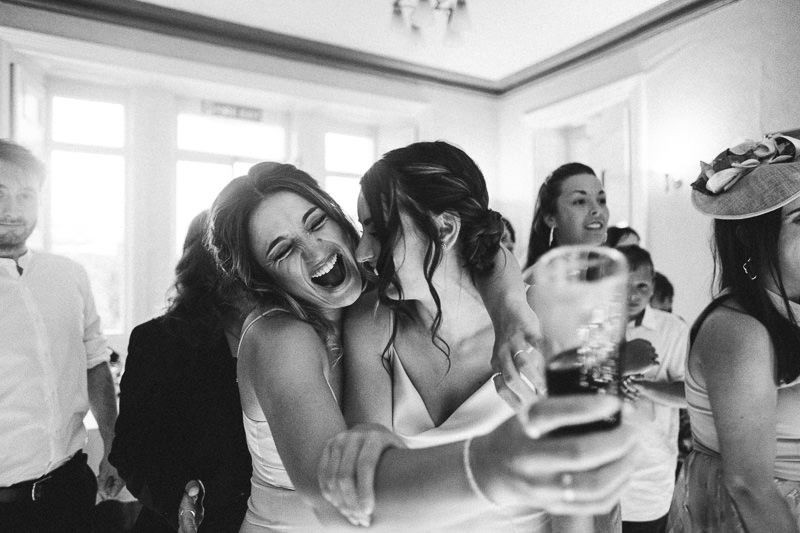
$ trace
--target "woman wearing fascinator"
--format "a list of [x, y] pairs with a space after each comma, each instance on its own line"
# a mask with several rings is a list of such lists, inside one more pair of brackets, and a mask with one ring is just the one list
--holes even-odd
[[800, 140], [780, 135], [769, 135], [759, 142], [747, 141], [724, 151], [709, 164], [702, 163], [702, 173], [693, 184], [692, 201], [697, 209], [714, 218], [714, 251], [718, 294], [698, 318], [692, 329], [692, 345], [687, 365], [686, 390], [694, 444], [676, 488], [670, 521], [673, 532], [800, 532], [800, 321]]

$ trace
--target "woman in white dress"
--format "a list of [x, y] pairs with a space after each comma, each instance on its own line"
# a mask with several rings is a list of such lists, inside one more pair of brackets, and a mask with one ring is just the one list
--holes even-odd
[[[603, 418], [619, 407], [614, 399], [563, 398], [546, 400], [534, 405], [524, 426], [512, 417], [483, 437], [420, 450], [405, 450], [394, 435], [374, 424], [366, 434], [365, 463], [382, 458], [374, 478], [374, 513], [347, 512], [347, 520], [321, 495], [317, 469], [328, 441], [347, 429], [340, 408], [343, 389], [341, 327], [343, 310], [360, 296], [363, 281], [354, 256], [358, 235], [340, 209], [310, 176], [290, 165], [262, 163], [226, 187], [214, 203], [211, 216], [211, 244], [223, 269], [241, 282], [258, 309], [246, 319], [239, 347], [239, 381], [247, 435], [253, 461], [253, 489], [242, 531], [327, 531], [371, 524], [376, 530], [435, 530], [493, 511], [496, 506], [533, 508], [543, 504], [588, 508], [608, 507], [627, 474], [628, 462], [624, 459], [634, 442], [624, 428], [586, 436], [530, 439], [560, 426]], [[188, 531], [194, 514], [193, 499], [187, 497], [182, 504], [182, 527]], [[372, 492], [372, 478], [362, 478], [355, 496]], [[382, 452], [389, 445], [399, 446]]]

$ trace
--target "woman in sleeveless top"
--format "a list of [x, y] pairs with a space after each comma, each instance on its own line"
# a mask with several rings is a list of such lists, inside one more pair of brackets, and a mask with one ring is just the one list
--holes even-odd
[[694, 444], [676, 487], [670, 523], [675, 533], [702, 532], [723, 533], [750, 532], [800, 532], [800, 343], [800, 162], [800, 140], [771, 135], [759, 142], [748, 141], [721, 153], [711, 165], [703, 165], [703, 172], [693, 185], [692, 202], [703, 213], [714, 217], [714, 245], [717, 278], [721, 293], [698, 318], [692, 330], [692, 345], [687, 365], [686, 390]]
[[[340, 340], [342, 311], [359, 297], [362, 284], [354, 253], [358, 236], [343, 212], [309, 175], [288, 164], [261, 163], [226, 187], [212, 205], [210, 241], [219, 265], [243, 286], [258, 310], [247, 317], [239, 347], [239, 382], [246, 433], [253, 460], [252, 492], [242, 531], [332, 531], [368, 524], [372, 514], [372, 529], [430, 531], [486, 513], [496, 505], [533, 507], [542, 496], [547, 501], [579, 507], [605, 504], [624, 481], [628, 466], [625, 456], [634, 443], [624, 427], [590, 436], [531, 439], [556, 427], [606, 417], [619, 405], [611, 399], [564, 398], [545, 400], [532, 407], [525, 426], [512, 417], [483, 437], [420, 450], [403, 449], [396, 436], [375, 424], [365, 435], [367, 453], [356, 461], [380, 462], [374, 477], [361, 477], [354, 497], [370, 502], [370, 513], [346, 512], [346, 519], [322, 495], [316, 472], [327, 442], [347, 429], [340, 409], [343, 387], [342, 360], [348, 358]], [[184, 497], [182, 510], [187, 517], [199, 511], [192, 498]]]

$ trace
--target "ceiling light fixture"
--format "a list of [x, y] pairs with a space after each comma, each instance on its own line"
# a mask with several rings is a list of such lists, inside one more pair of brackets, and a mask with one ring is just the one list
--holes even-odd
[[447, 38], [458, 37], [469, 28], [469, 19], [465, 0], [393, 0], [393, 20], [396, 26], [409, 30], [416, 36], [423, 34], [443, 33]]

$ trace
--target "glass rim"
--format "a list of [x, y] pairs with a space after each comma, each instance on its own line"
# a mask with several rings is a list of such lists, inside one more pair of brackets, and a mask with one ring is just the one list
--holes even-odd
[[539, 280], [550, 282], [560, 279], [549, 266], [558, 261], [568, 261], [573, 258], [579, 261], [585, 261], [588, 265], [590, 260], [594, 260], [593, 266], [608, 265], [612, 267], [602, 276], [595, 281], [606, 279], [615, 275], [628, 273], [628, 263], [624, 254], [614, 248], [600, 245], [561, 245], [546, 252], [535, 264], [533, 270], [533, 277], [534, 283]]

